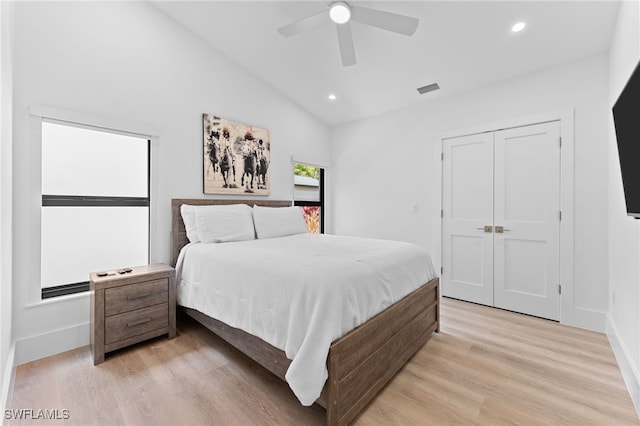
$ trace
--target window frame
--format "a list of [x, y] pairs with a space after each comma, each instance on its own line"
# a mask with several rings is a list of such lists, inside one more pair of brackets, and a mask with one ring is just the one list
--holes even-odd
[[[302, 164], [307, 165], [318, 168], [320, 172], [319, 181], [319, 201], [301, 201], [295, 200], [295, 197], [292, 197], [294, 206], [298, 206], [303, 207], [307, 206], [318, 207], [320, 208], [320, 233], [323, 234], [325, 233], [325, 190], [324, 192], [325, 184], [325, 167], [318, 165], [314, 165], [307, 163], [295, 161], [294, 160], [293, 164]], [[293, 174], [295, 177], [295, 168]]]
[[[151, 190], [152, 140], [150, 136], [88, 124], [50, 118], [41, 116], [40, 127], [45, 123], [81, 128], [98, 132], [112, 133], [117, 135], [130, 136], [146, 140], [147, 147], [146, 154], [146, 197], [98, 196], [69, 195], [59, 194], [42, 194], [42, 187], [40, 187], [41, 197], [41, 204], [40, 209], [41, 215], [43, 207], [147, 207], [147, 263], [151, 257], [151, 221], [152, 217], [151, 206]], [[47, 287], [43, 287], [42, 275], [40, 280], [40, 301], [66, 295], [88, 292], [90, 285], [89, 280], [85, 281]], [[40, 238], [40, 245], [42, 248], [42, 232]], [[41, 144], [43, 140], [41, 132], [40, 137]], [[39, 265], [42, 266], [42, 258]]]

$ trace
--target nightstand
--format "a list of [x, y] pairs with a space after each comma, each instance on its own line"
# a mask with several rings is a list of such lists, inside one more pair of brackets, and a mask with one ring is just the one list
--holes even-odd
[[105, 353], [165, 334], [172, 340], [176, 335], [176, 289], [174, 268], [163, 264], [132, 267], [130, 272], [106, 271], [108, 275], [100, 277], [97, 272], [90, 273], [91, 347], [95, 366], [105, 360]]

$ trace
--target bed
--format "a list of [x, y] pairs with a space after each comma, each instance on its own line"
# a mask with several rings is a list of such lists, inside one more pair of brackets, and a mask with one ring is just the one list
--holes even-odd
[[[429, 339], [433, 332], [439, 331], [439, 280], [433, 273], [428, 280], [367, 320], [329, 343], [328, 355], [326, 355], [326, 380], [319, 396], [315, 402], [326, 409], [327, 424], [332, 425], [348, 424], [354, 420], [358, 415], [393, 376]], [[285, 350], [277, 348], [285, 346], [271, 344], [259, 337], [204, 313], [200, 307], [182, 306], [183, 311], [281, 379], [286, 380], [287, 371], [294, 367]], [[198, 247], [191, 249], [180, 209], [183, 204], [192, 206], [245, 204], [249, 206], [278, 207], [290, 207], [291, 201], [259, 200], [172, 199], [172, 223], [171, 250], [172, 264], [176, 266], [181, 250], [196, 252]], [[271, 250], [270, 242], [256, 242], [246, 244], [266, 245], [262, 248]], [[288, 244], [298, 244], [300, 239], [307, 239], [307, 236], [292, 236], [299, 239]], [[198, 295], [190, 298], [197, 301], [202, 298]], [[300, 400], [299, 396], [289, 380], [290, 385]], [[187, 295], [182, 300], [190, 300]], [[183, 264], [180, 258], [180, 269]]]

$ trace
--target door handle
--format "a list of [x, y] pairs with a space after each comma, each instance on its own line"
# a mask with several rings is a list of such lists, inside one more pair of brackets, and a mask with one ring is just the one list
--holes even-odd
[[509, 232], [510, 230], [511, 229], [506, 229], [502, 226], [496, 226], [495, 228], [495, 232], [498, 233]]
[[475, 228], [478, 230], [482, 230], [486, 233], [492, 233], [493, 231], [493, 227], [491, 226], [486, 226], [482, 227]]

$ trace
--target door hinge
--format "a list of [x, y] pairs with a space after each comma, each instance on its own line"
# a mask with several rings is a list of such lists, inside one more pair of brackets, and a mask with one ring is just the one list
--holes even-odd
[[444, 152], [441, 152], [441, 161], [444, 161]]
[[559, 283], [558, 288], [558, 293], [559, 295], [563, 294], [561, 292], [561, 286]]
[[441, 275], [443, 275], [443, 268], [441, 265]]
[[445, 210], [441, 209], [441, 218], [444, 218], [444, 211]]
[[562, 211], [559, 211], [559, 220], [562, 221]]
[[559, 137], [559, 145], [561, 149], [562, 146], [562, 137]]

